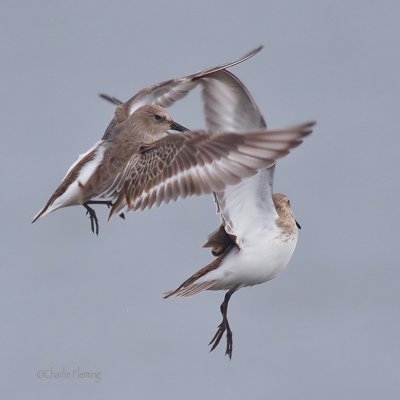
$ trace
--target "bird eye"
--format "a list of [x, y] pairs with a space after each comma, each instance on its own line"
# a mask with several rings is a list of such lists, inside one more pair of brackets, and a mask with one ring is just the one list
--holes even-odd
[[162, 116], [158, 114], [154, 114], [154, 117], [157, 122], [161, 122], [163, 119], [163, 117]]

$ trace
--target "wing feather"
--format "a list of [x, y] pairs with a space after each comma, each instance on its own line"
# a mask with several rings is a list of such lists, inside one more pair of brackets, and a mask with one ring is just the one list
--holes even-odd
[[[254, 129], [266, 128], [266, 123], [254, 99], [244, 84], [233, 74], [225, 70], [220, 70], [202, 79], [202, 92], [204, 107], [204, 111], [207, 129], [214, 132], [222, 132], [227, 130], [239, 133]], [[223, 225], [229, 227], [235, 235], [240, 234], [248, 229], [246, 222], [248, 218], [244, 216], [242, 210], [260, 208], [259, 216], [264, 218], [266, 215], [273, 214], [274, 208], [272, 200], [272, 188], [274, 169], [274, 164], [271, 158], [271, 167], [254, 174], [248, 173], [248, 178], [235, 185], [229, 186], [223, 191], [214, 193], [215, 203]], [[232, 172], [241, 173], [236, 169], [244, 167], [227, 159], [224, 166]], [[266, 192], [265, 200], [260, 206], [259, 199], [260, 193]], [[284, 132], [280, 131], [278, 136], [283, 138]], [[273, 138], [271, 134], [271, 147]], [[235, 157], [229, 157], [234, 161]]]
[[127, 119], [132, 113], [145, 104], [155, 104], [165, 108], [169, 107], [184, 97], [199, 84], [202, 79], [215, 73], [243, 62], [257, 54], [264, 46], [260, 46], [252, 50], [242, 57], [232, 62], [206, 69], [200, 71], [177, 79], [172, 79], [161, 82], [147, 88], [143, 89], [136, 94], [125, 103], [112, 96], [105, 94], [100, 94], [100, 97], [118, 106], [116, 110], [115, 117], [107, 129], [103, 137], [105, 140], [110, 139], [113, 135], [113, 129], [116, 124]]
[[[258, 169], [271, 166], [274, 162], [303, 140], [311, 131], [313, 123], [309, 123], [278, 131], [291, 133], [286, 136], [287, 141], [277, 142], [275, 139], [277, 131], [262, 130], [240, 134], [230, 133], [214, 134], [202, 131], [188, 132], [178, 135], [171, 135], [143, 149], [141, 153], [134, 155], [124, 173], [125, 182], [121, 191], [116, 193], [117, 200], [111, 210], [110, 216], [119, 211], [126, 206], [133, 210], [141, 209], [169, 202], [178, 198], [224, 190], [227, 185], [237, 184], [241, 179], [255, 174]], [[278, 149], [275, 143], [279, 143]]]

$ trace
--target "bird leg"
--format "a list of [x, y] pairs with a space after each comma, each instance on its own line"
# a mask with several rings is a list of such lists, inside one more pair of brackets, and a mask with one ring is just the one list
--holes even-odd
[[88, 205], [89, 204], [95, 204], [93, 205], [99, 204], [103, 204], [107, 206], [108, 208], [112, 207], [113, 204], [112, 201], [102, 200], [90, 200], [92, 201], [88, 201], [84, 204]]
[[230, 328], [227, 316], [228, 306], [229, 301], [231, 296], [237, 290], [236, 288], [228, 291], [225, 295], [224, 300], [220, 307], [220, 309], [222, 316], [222, 321], [218, 327], [217, 331], [212, 339], [208, 345], [212, 345], [210, 352], [213, 351], [218, 345], [223, 335], [226, 330], [226, 338], [227, 342], [225, 355], [228, 355], [231, 360], [232, 355], [233, 343], [233, 337], [232, 332]]
[[[111, 208], [113, 205], [112, 201], [103, 201], [97, 200], [99, 201], [92, 200], [94, 201], [89, 201], [85, 203], [86, 205], [89, 204], [102, 204], [107, 205], [108, 208]], [[125, 220], [125, 216], [124, 213], [120, 213], [119, 216], [121, 218], [124, 220]]]
[[[91, 222], [91, 228], [92, 232], [97, 234], [98, 236], [99, 228], [98, 219], [95, 211], [93, 208], [89, 207], [89, 204], [101, 204], [105, 205], [109, 208], [111, 208], [113, 204], [112, 201], [100, 200], [92, 200], [84, 203], [83, 206], [85, 207], [87, 216], [88, 214]], [[125, 220], [125, 216], [124, 213], [120, 213], [122, 214], [119, 214], [120, 218], [121, 218]]]
[[[88, 203], [90, 204], [94, 204], [92, 203], [94, 202], [90, 202], [86, 203], [83, 203], [84, 208], [85, 206], [86, 211], [86, 215], [90, 215], [89, 216], [91, 224], [91, 231], [97, 235], [98, 235], [99, 229], [98, 219], [96, 214], [95, 210], [88, 205]], [[95, 204], [97, 204], [97, 203], [93, 203]]]

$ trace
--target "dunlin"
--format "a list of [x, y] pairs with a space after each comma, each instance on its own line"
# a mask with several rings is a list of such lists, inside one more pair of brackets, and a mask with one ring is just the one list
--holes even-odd
[[[103, 203], [112, 206], [109, 217], [123, 209], [130, 210], [144, 209], [182, 197], [204, 194], [223, 190], [226, 186], [239, 183], [241, 179], [255, 174], [259, 169], [270, 165], [300, 143], [303, 137], [310, 133], [310, 124], [305, 124], [282, 130], [261, 130], [244, 133], [240, 135], [233, 133], [221, 133], [215, 134], [203, 131], [185, 132], [185, 128], [173, 122], [167, 111], [158, 105], [146, 105], [141, 107], [120, 124], [113, 125], [112, 132], [84, 155], [71, 167], [63, 181], [50, 198], [45, 206], [35, 217], [33, 221], [51, 212], [63, 207], [75, 205], [84, 205], [91, 219], [92, 231], [98, 233], [98, 223], [96, 215], [90, 204]], [[168, 129], [173, 129], [177, 133], [168, 135]]]
[[[278, 193], [273, 194], [272, 188], [275, 164], [267, 168], [259, 171], [256, 175], [242, 180], [239, 184], [227, 187], [224, 191], [215, 193], [215, 199], [222, 223], [220, 227], [210, 235], [204, 247], [211, 247], [216, 259], [190, 277], [175, 290], [165, 293], [165, 297], [175, 296], [190, 296], [206, 290], [228, 290], [220, 307], [222, 321], [210, 342], [211, 351], [215, 349], [226, 331], [226, 355], [232, 358], [233, 338], [227, 315], [229, 301], [233, 293], [243, 287], [264, 283], [276, 277], [287, 265], [294, 251], [297, 241], [299, 225], [294, 218], [290, 208], [290, 202], [286, 195]], [[238, 136], [250, 129], [261, 129], [266, 127], [264, 119], [249, 92], [237, 77], [227, 71], [218, 71], [202, 81], [204, 104], [207, 128], [214, 132], [228, 130], [236, 132]]]
[[[259, 171], [256, 175], [244, 179], [238, 184], [227, 187], [224, 191], [214, 192], [214, 196], [222, 226], [210, 235], [204, 247], [211, 247], [216, 259], [190, 277], [175, 290], [165, 293], [165, 297], [175, 296], [190, 296], [205, 290], [228, 290], [221, 306], [222, 321], [210, 343], [212, 352], [217, 346], [226, 331], [226, 353], [231, 359], [233, 342], [231, 329], [227, 317], [228, 303], [233, 293], [242, 287], [263, 283], [272, 279], [284, 269], [290, 260], [297, 242], [298, 230], [300, 226], [294, 218], [290, 208], [290, 202], [286, 195], [272, 192], [275, 164], [271, 162], [271, 166]], [[236, 76], [222, 68], [217, 68], [198, 77], [196, 81], [202, 86], [206, 124], [209, 131], [214, 133], [226, 131], [235, 132], [239, 135], [249, 130], [266, 129], [266, 123], [258, 107], [247, 88]], [[107, 95], [101, 96], [117, 105], [123, 103], [114, 97]], [[185, 94], [194, 87], [187, 85], [185, 89]], [[249, 53], [250, 57], [257, 53], [261, 48]], [[314, 123], [310, 123], [307, 127], [310, 131]]]
[[120, 180], [128, 163], [134, 155], [140, 153], [142, 147], [150, 145], [166, 136], [168, 130], [179, 131], [183, 132], [187, 129], [173, 121], [166, 110], [158, 106], [143, 106], [125, 119], [118, 119], [118, 108], [115, 117], [106, 132], [107, 139], [103, 139], [81, 156], [69, 169], [62, 182], [54, 192], [46, 204], [33, 219], [32, 223], [49, 213], [61, 208], [74, 205], [83, 205], [90, 218], [92, 231], [98, 234], [98, 221], [95, 211], [90, 205], [95, 204], [105, 204], [111, 208], [113, 193], [117, 191]]
[[105, 194], [116, 199], [110, 212], [110, 216], [123, 210], [141, 210], [189, 196], [206, 194], [223, 190], [228, 186], [239, 184], [242, 179], [256, 174], [258, 170], [272, 165], [275, 161], [288, 153], [291, 148], [298, 146], [311, 131], [313, 123], [307, 123], [293, 127], [277, 130], [269, 130], [261, 129], [240, 133], [224, 132], [214, 133], [203, 131], [188, 131], [179, 134], [175, 133], [154, 142], [143, 144], [131, 157], [122, 173], [116, 177], [113, 184]]
[[165, 137], [170, 129], [182, 132], [186, 129], [173, 121], [166, 110], [159, 106], [168, 106], [183, 97], [203, 79], [251, 57], [259, 51], [261, 47], [250, 52], [239, 60], [178, 79], [167, 81], [142, 90], [127, 102], [121, 104], [117, 99], [110, 99], [119, 104], [114, 116], [101, 141], [79, 158], [70, 168], [61, 184], [55, 191], [45, 206], [35, 217], [33, 221], [59, 208], [80, 204], [84, 206], [90, 218], [92, 231], [98, 234], [98, 220], [91, 204], [105, 204], [112, 207], [110, 216], [124, 209], [129, 210], [142, 209], [190, 195], [198, 195], [223, 190], [228, 185], [236, 184], [243, 178], [255, 174], [257, 170], [272, 165], [274, 161], [287, 153], [290, 148], [297, 146], [310, 130], [310, 123], [279, 131], [256, 130], [240, 137], [229, 132], [217, 135], [205, 132], [189, 132], [183, 135], [173, 135]]
[[[114, 181], [119, 180], [122, 170], [126, 167], [126, 163], [140, 146], [140, 138], [144, 133], [139, 133], [137, 139], [132, 139], [136, 132], [134, 113], [142, 106], [151, 104], [163, 107], [167, 107], [187, 95], [189, 91], [196, 87], [200, 79], [212, 73], [240, 63], [254, 56], [262, 47], [261, 45], [236, 61], [220, 66], [211, 68], [177, 79], [171, 79], [141, 90], [125, 103], [111, 96], [103, 94], [102, 97], [110, 101], [117, 106], [114, 116], [102, 138], [96, 145], [80, 156], [76, 162], [71, 166], [59, 187], [55, 191], [46, 204], [44, 208], [37, 213], [32, 222], [59, 208], [73, 205], [82, 204], [90, 218], [92, 232], [98, 233], [99, 228], [98, 221], [95, 211], [90, 205], [97, 204], [103, 204], [112, 207], [112, 197], [104, 199], [113, 187]], [[185, 128], [175, 123], [169, 118], [162, 122], [157, 129], [162, 128], [181, 131]], [[126, 148], [119, 152], [119, 148], [126, 141], [126, 137], [130, 137], [129, 148], [134, 151], [130, 153]], [[170, 122], [170, 126], [164, 122]]]

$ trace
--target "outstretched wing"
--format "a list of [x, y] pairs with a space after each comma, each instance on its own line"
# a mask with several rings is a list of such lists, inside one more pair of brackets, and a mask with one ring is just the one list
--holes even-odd
[[116, 194], [117, 198], [110, 212], [110, 216], [126, 207], [130, 210], [143, 209], [189, 196], [221, 191], [228, 185], [238, 184], [242, 178], [254, 175], [258, 170], [272, 165], [275, 161], [288, 153], [290, 149], [300, 144], [305, 136], [311, 133], [313, 122], [286, 129], [269, 131], [263, 130], [244, 133], [240, 135], [233, 133], [225, 133], [217, 134], [201, 131], [173, 134], [148, 146], [143, 147], [141, 152], [130, 160], [124, 172], [122, 184]]
[[165, 108], [170, 106], [187, 95], [192, 90], [196, 87], [201, 79], [218, 71], [228, 68], [245, 61], [259, 52], [263, 46], [259, 46], [242, 57], [232, 62], [219, 66], [206, 69], [181, 78], [168, 80], [154, 85], [150, 87], [143, 89], [125, 103], [112, 96], [105, 94], [100, 94], [100, 97], [118, 106], [116, 112], [114, 120], [107, 130], [103, 137], [104, 141], [112, 135], [112, 129], [117, 123], [122, 121], [129, 117], [132, 113], [145, 104], [154, 104], [159, 105]]
[[[224, 70], [215, 72], [202, 81], [202, 94], [204, 102], [204, 110], [207, 129], [214, 132], [228, 131], [240, 133], [253, 129], [261, 129], [266, 128], [266, 123], [255, 101], [246, 87], [234, 74]], [[217, 210], [227, 231], [231, 234], [240, 236], [244, 232], [248, 231], [249, 227], [254, 221], [250, 219], [248, 213], [243, 214], [243, 210], [260, 210], [253, 217], [257, 219], [264, 218], [268, 215], [273, 215], [274, 206], [272, 200], [272, 189], [274, 170], [274, 164], [266, 169], [259, 171], [256, 175], [242, 181], [237, 185], [228, 187], [223, 191], [214, 193]]]
[[184, 77], [165, 81], [144, 89], [137, 94], [125, 103], [129, 109], [129, 113], [131, 114], [139, 107], [146, 104], [156, 104], [166, 108], [182, 98], [197, 85], [199, 79], [216, 72], [220, 70], [226, 69], [247, 60], [259, 52], [263, 46], [259, 46], [242, 57], [232, 62], [219, 66], [206, 69]]
[[202, 94], [204, 105], [204, 111], [207, 129], [213, 132], [222, 132], [226, 131], [235, 132], [245, 132], [250, 130], [266, 128], [266, 123], [255, 101], [246, 87], [235, 75], [230, 72], [225, 70], [221, 70], [213, 73], [202, 80]]

